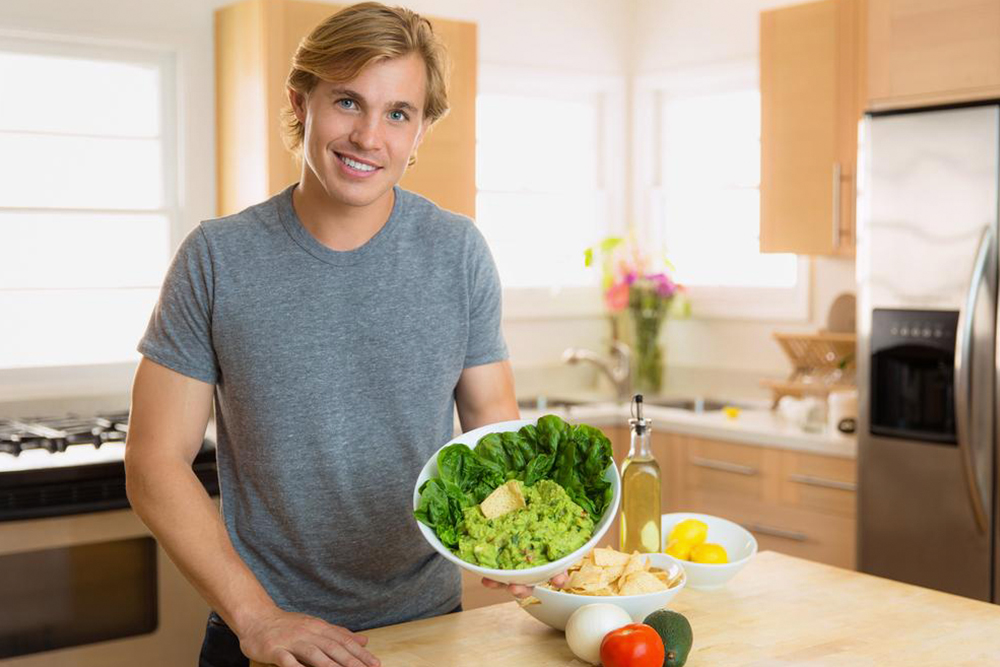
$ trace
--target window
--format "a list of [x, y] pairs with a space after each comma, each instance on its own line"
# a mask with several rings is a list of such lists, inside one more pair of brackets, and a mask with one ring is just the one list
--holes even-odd
[[759, 252], [760, 100], [755, 73], [749, 66], [706, 69], [646, 82], [645, 89], [651, 123], [652, 148], [648, 214], [651, 236], [663, 247], [675, 265], [677, 279], [688, 287], [695, 316], [764, 316], [783, 319], [800, 319], [808, 316], [806, 262], [791, 254], [763, 254]]
[[623, 163], [619, 134], [624, 118], [620, 109], [609, 109], [608, 101], [621, 84], [608, 79], [527, 72], [504, 72], [486, 65], [480, 78], [480, 93], [477, 98], [477, 224], [488, 241], [505, 289], [505, 313], [509, 316], [562, 315], [599, 312], [598, 276], [583, 264], [583, 250], [614, 231], [617, 222], [614, 205], [621, 202]]
[[0, 306], [6, 325], [0, 329], [0, 369], [106, 364], [137, 360], [135, 346], [148, 320], [169, 261], [176, 206], [174, 188], [171, 94], [172, 76], [169, 58], [160, 54], [3, 38], [0, 44], [0, 162]]

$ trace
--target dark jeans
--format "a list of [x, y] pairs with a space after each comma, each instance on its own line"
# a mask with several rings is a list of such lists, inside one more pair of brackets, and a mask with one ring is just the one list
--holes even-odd
[[[198, 667], [249, 667], [249, 660], [242, 653], [239, 646], [239, 639], [218, 615], [213, 612], [209, 616], [205, 636], [201, 650]], [[462, 611], [461, 603], [448, 614]]]

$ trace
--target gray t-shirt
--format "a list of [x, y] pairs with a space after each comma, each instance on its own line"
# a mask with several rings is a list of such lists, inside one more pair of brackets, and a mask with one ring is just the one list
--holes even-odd
[[357, 630], [445, 613], [461, 602], [458, 569], [435, 552], [420, 535], [412, 511], [412, 488], [425, 461], [453, 435], [454, 391], [463, 368], [504, 360], [509, 355], [501, 331], [501, 288], [496, 268], [482, 234], [468, 218], [442, 210], [423, 197], [396, 187], [394, 208], [384, 227], [364, 245], [351, 251], [335, 251], [318, 242], [302, 225], [292, 206], [292, 188], [238, 214], [201, 223], [182, 243], [165, 278], [160, 297], [138, 350], [146, 357], [178, 372], [215, 385], [219, 471], [224, 522], [235, 549], [279, 606]]

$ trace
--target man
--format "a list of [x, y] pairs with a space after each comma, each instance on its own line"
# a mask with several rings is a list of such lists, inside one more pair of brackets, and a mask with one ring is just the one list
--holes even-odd
[[[455, 611], [460, 605], [460, 574], [422, 540], [412, 515], [411, 490], [422, 464], [452, 435], [455, 404], [464, 430], [518, 417], [511, 372], [500, 327], [500, 283], [484, 239], [471, 222], [396, 186], [430, 126], [447, 112], [444, 51], [427, 22], [408, 10], [363, 2], [330, 17], [299, 45], [288, 80], [287, 144], [302, 155], [301, 181], [268, 201], [226, 218], [204, 222], [187, 237], [174, 259], [140, 348], [143, 357], [135, 377], [126, 461], [129, 496], [134, 508], [212, 609], [201, 657], [201, 667], [246, 666], [248, 658], [285, 667], [379, 665], [357, 630]], [[215, 400], [223, 519], [190, 469]]]

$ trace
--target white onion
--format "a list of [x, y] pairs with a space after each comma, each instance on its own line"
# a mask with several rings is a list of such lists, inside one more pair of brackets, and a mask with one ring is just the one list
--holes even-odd
[[630, 615], [622, 608], [610, 603], [594, 603], [581, 606], [568, 619], [565, 632], [569, 647], [576, 657], [585, 662], [600, 665], [600, 648], [603, 638], [610, 632], [632, 622]]

